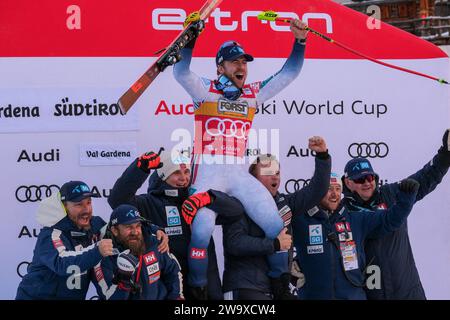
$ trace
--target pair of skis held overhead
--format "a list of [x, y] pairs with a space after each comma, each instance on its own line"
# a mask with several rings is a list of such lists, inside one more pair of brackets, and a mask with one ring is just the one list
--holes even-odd
[[[224, 0], [207, 0], [199, 10], [190, 14], [185, 21], [184, 28], [172, 42], [173, 43], [156, 53], [161, 53], [157, 59], [145, 73], [123, 94], [118, 103], [123, 113], [128, 111], [158, 75], [160, 72], [164, 71], [167, 67], [176, 63], [181, 59], [180, 54], [180, 50], [188, 43], [199, 35], [204, 28], [204, 22], [219, 5]], [[306, 26], [305, 29], [325, 40], [338, 46], [343, 49], [363, 58], [384, 66], [437, 81], [443, 84], [450, 84], [446, 80], [437, 78], [429, 75], [412, 70], [393, 65], [376, 59], [359, 52]], [[259, 20], [277, 21], [290, 23], [290, 19], [281, 18], [273, 11], [265, 11], [258, 15]]]

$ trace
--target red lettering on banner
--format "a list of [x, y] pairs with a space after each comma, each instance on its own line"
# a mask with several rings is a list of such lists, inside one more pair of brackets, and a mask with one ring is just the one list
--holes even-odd
[[[59, 14], [67, 9], [67, 3], [52, 0], [24, 1], [0, 1], [4, 31], [0, 35], [0, 57], [147, 57], [171, 42], [180, 31], [187, 14], [200, 8], [204, 0], [181, 1], [177, 0], [134, 0], [133, 6], [125, 7], [119, 3], [103, 0], [78, 0], [77, 5], [84, 10], [83, 20], [84, 28], [79, 29], [75, 22], [70, 24], [78, 28], [74, 32], [58, 19]], [[197, 43], [195, 53], [198, 57], [214, 57], [219, 45], [229, 39], [229, 33], [233, 32], [233, 39], [242, 43], [246, 51], [257, 57], [284, 58], [289, 54], [292, 46], [292, 34], [287, 23], [273, 21], [264, 24], [256, 18], [257, 14], [267, 8], [275, 7], [281, 17], [291, 18], [297, 17], [306, 22], [309, 26], [326, 35], [378, 59], [406, 59], [447, 58], [446, 53], [434, 45], [383, 22], [380, 29], [367, 30], [367, 16], [328, 0], [281, 1], [268, 0], [263, 3], [254, 0], [244, 2], [236, 1], [225, 1], [216, 9], [208, 20], [206, 30]], [[306, 58], [333, 59], [360, 59], [359, 57], [317, 37], [309, 35]], [[266, 41], [258, 41], [262, 37], [276, 40], [277, 46], [267, 46]], [[122, 23], [118, 24], [108, 18], [118, 16], [123, 18]], [[117, 45], [117, 39], [127, 39], [127, 45]], [[39, 29], [34, 26], [35, 17], [39, 17]], [[46, 34], [46, 41], [41, 41], [41, 34]], [[140, 41], [143, 39], [158, 39], [158, 41]], [[17, 19], [17, 12], [21, 12], [21, 19]], [[382, 42], [382, 46], [373, 45]], [[348, 32], [350, 25], [353, 32]]]
[[151, 251], [151, 252], [145, 255], [144, 256], [143, 258], [146, 265], [152, 264], [153, 263], [157, 261], [156, 255], [155, 255], [154, 251]]
[[165, 100], [161, 100], [156, 109], [155, 114], [156, 116], [160, 114], [160, 113], [164, 113], [168, 115], [182, 115], [186, 114], [189, 115], [193, 115], [194, 113], [194, 108], [193, 104], [186, 104], [188, 105], [179, 104], [177, 107], [175, 104], [171, 104], [171, 108], [170, 109]]
[[196, 259], [205, 259], [206, 257], [206, 249], [204, 249], [192, 248], [191, 251], [191, 255], [190, 253], [191, 258]]

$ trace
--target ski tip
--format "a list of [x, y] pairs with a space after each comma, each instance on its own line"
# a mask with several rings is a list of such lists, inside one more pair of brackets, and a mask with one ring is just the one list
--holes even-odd
[[275, 12], [271, 10], [267, 10], [269, 11], [264, 11], [259, 14], [258, 13], [257, 19], [262, 20], [275, 21], [278, 16], [279, 15]]
[[450, 83], [443, 79], [438, 79], [438, 83], [439, 81], [440, 83], [449, 85]]

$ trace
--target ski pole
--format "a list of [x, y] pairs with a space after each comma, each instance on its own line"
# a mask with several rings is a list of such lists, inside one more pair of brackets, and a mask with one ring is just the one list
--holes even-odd
[[[416, 71], [401, 67], [381, 61], [364, 54], [345, 45], [307, 26], [306, 25], [305, 29], [325, 40], [338, 46], [345, 50], [363, 58], [384, 66], [395, 69], [427, 78], [433, 80], [437, 81], [442, 84], [450, 84], [446, 80], [435, 77], [422, 73]], [[257, 16], [258, 20], [277, 21], [290, 23], [292, 19], [278, 17], [277, 13], [273, 11], [264, 11]]]

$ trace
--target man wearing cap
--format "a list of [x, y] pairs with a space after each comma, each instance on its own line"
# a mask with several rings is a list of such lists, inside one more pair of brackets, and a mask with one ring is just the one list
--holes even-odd
[[[187, 277], [188, 269], [187, 258], [190, 239], [190, 228], [180, 216], [182, 203], [187, 199], [190, 182], [190, 159], [183, 153], [177, 153], [172, 157], [171, 152], [164, 152], [161, 158], [153, 152], [147, 152], [135, 160], [118, 179], [111, 191], [108, 201], [112, 208], [116, 208], [121, 204], [130, 204], [136, 207], [143, 216], [164, 229], [170, 240], [171, 253], [175, 255], [180, 264], [183, 275], [185, 297], [188, 301], [197, 298], [185, 281]], [[222, 220], [217, 223], [224, 223], [243, 212], [242, 206], [236, 201], [220, 192], [210, 191], [214, 201], [209, 205], [221, 213]], [[222, 300], [223, 296], [215, 252], [214, 242], [212, 240], [207, 252], [212, 257], [208, 267], [208, 298], [212, 300]], [[147, 178], [149, 178], [149, 186], [146, 194], [136, 195], [137, 190], [141, 187]], [[156, 170], [150, 176], [151, 169]]]
[[[271, 277], [270, 270], [266, 257], [280, 250], [287, 250], [290, 246], [284, 247], [283, 242], [287, 242], [290, 237], [284, 229], [275, 240], [267, 237], [261, 228], [247, 216], [233, 224], [224, 227], [225, 264], [224, 281], [224, 291], [229, 292], [227, 296], [233, 299], [256, 299], [260, 300], [270, 296], [278, 300], [285, 300], [294, 298], [290, 293], [289, 285], [290, 279], [289, 269], [283, 270], [280, 283]], [[308, 140], [309, 148], [316, 153], [314, 174], [309, 185], [291, 194], [282, 194], [278, 191], [280, 184], [280, 164], [274, 155], [260, 155], [249, 168], [249, 173], [254, 177], [269, 191], [273, 201], [277, 207], [285, 228], [291, 233], [291, 220], [317, 204], [327, 192], [329, 183], [329, 177], [331, 169], [331, 157], [329, 156], [325, 140], [315, 135]]]
[[341, 205], [342, 182], [337, 174], [331, 172], [330, 179], [330, 185], [326, 196], [321, 200], [319, 205], [314, 206], [294, 217], [292, 222], [294, 242], [297, 253], [296, 261], [305, 277], [305, 284], [298, 291], [299, 299], [315, 299], [326, 300], [330, 299], [365, 300], [366, 296], [364, 289], [365, 285], [366, 257], [364, 251], [364, 242], [368, 239], [373, 239], [387, 234], [399, 228], [406, 219], [412, 208], [420, 184], [412, 179], [403, 180], [398, 186], [398, 202], [387, 211], [353, 212]]
[[[425, 295], [415, 263], [408, 234], [407, 224], [406, 220], [399, 230], [379, 239], [368, 241], [365, 246], [366, 255], [369, 260], [373, 260], [373, 264], [379, 267], [381, 274], [381, 288], [375, 288], [367, 291], [368, 299], [426, 299]], [[342, 178], [344, 183], [344, 204], [352, 211], [370, 211], [376, 209], [385, 210], [393, 206], [398, 200], [397, 194], [398, 188], [397, 183], [379, 185], [379, 176], [375, 172], [369, 160], [364, 158], [357, 158], [349, 161], [345, 167], [345, 174]], [[420, 200], [435, 189], [447, 172], [450, 164], [449, 129], [444, 132], [442, 145], [432, 160], [421, 169], [410, 176], [421, 184], [415, 201]]]
[[[248, 136], [256, 110], [265, 101], [279, 93], [299, 75], [303, 62], [307, 31], [303, 28], [307, 25], [297, 19], [293, 19], [290, 28], [295, 38], [292, 51], [281, 70], [263, 81], [246, 84], [247, 72], [247, 62], [253, 61], [253, 57], [245, 52], [242, 46], [235, 41], [228, 41], [222, 44], [216, 56], [217, 80], [212, 80], [200, 77], [190, 70], [190, 65], [195, 39], [180, 51], [182, 60], [174, 65], [174, 77], [193, 99], [194, 105], [195, 134], [194, 141], [194, 171], [192, 181], [192, 190], [200, 194], [211, 188], [225, 192], [238, 199], [243, 205], [247, 214], [262, 228], [268, 238], [274, 240], [283, 228], [283, 223], [278, 214], [277, 209], [270, 194], [246, 172], [246, 167], [242, 165], [244, 161]], [[207, 208], [201, 208], [193, 221], [189, 263], [190, 271], [188, 281], [190, 285], [201, 290], [207, 285], [206, 273], [209, 256], [203, 254], [200, 259], [196, 254], [205, 250], [214, 230], [214, 223], [217, 213]], [[281, 269], [287, 268], [287, 255], [283, 253], [274, 254], [269, 257], [272, 278], [280, 282]]]
[[124, 204], [119, 206], [112, 212], [109, 224], [114, 246], [121, 253], [105, 259], [94, 268], [97, 281], [96, 285], [102, 299], [113, 300], [183, 300], [182, 276], [176, 258], [168, 252], [161, 253], [158, 249], [159, 243], [154, 233], [158, 228], [142, 218], [136, 207]]
[[102, 218], [92, 215], [91, 198], [100, 196], [92, 192], [85, 182], [77, 181], [69, 181], [62, 186], [59, 193], [61, 205], [67, 214], [53, 225], [44, 227], [39, 234], [35, 248], [32, 262], [28, 268], [28, 273], [22, 279], [17, 291], [16, 299], [74, 299], [81, 300], [85, 298], [91, 280], [93, 280], [92, 268], [105, 257], [112, 255], [113, 248], [112, 241], [108, 239], [100, 240], [106, 224]]

